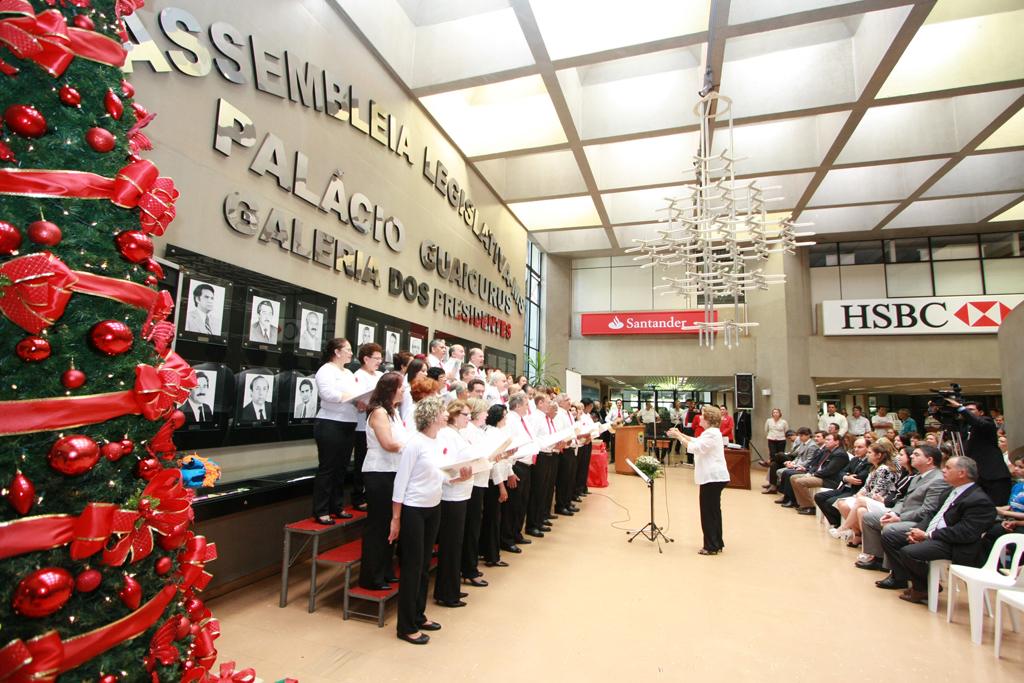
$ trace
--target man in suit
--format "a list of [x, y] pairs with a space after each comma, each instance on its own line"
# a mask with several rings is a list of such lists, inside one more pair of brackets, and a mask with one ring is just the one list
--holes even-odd
[[321, 314], [315, 311], [308, 311], [305, 319], [303, 328], [300, 334], [299, 348], [306, 350], [319, 351], [322, 345]]
[[839, 477], [840, 481], [839, 485], [833, 489], [822, 490], [814, 495], [814, 502], [828, 520], [832, 527], [839, 527], [842, 521], [841, 513], [835, 508], [835, 502], [842, 498], [853, 496], [863, 485], [870, 471], [871, 465], [867, 458], [869, 450], [865, 438], [859, 438], [854, 441], [852, 453], [848, 463], [840, 473]]
[[978, 465], [971, 457], [951, 457], [943, 467], [943, 477], [952, 489], [933, 518], [926, 523], [922, 520], [901, 538], [895, 533], [883, 533], [882, 540], [886, 555], [892, 562], [892, 573], [885, 579], [875, 583], [882, 589], [905, 589], [899, 598], [907, 601], [922, 604], [927, 603], [927, 579], [930, 560], [947, 559], [956, 564], [979, 567], [984, 560], [983, 535], [996, 519], [995, 506], [978, 484]]
[[273, 305], [269, 300], [263, 299], [257, 305], [257, 319], [252, 325], [250, 330], [249, 341], [257, 343], [277, 344], [278, 334], [278, 329], [275, 318]]
[[939, 466], [941, 462], [941, 452], [938, 448], [921, 442], [913, 451], [911, 463], [917, 473], [910, 479], [905, 497], [897, 502], [891, 510], [885, 513], [869, 512], [864, 515], [862, 522], [863, 557], [854, 563], [858, 568], [881, 571], [892, 566], [891, 560], [885, 556], [882, 541], [883, 533], [893, 534], [896, 539], [903, 536], [924, 519], [930, 520], [948, 495], [950, 488], [943, 478]]
[[777, 471], [777, 487], [781, 497], [773, 501], [786, 507], [796, 507], [793, 495], [791, 480], [795, 477], [799, 478], [806, 475], [809, 470], [816, 467], [828, 452], [826, 445], [826, 435], [823, 431], [819, 430], [813, 433], [812, 437], [813, 441], [803, 450], [798, 458], [785, 462], [785, 468]]
[[998, 444], [998, 429], [993, 419], [984, 415], [980, 405], [975, 402], [968, 402], [962, 405], [947, 397], [946, 402], [957, 409], [965, 423], [964, 444], [964, 454], [977, 462], [979, 474], [977, 484], [995, 504], [1004, 505], [1008, 501], [1012, 487], [1012, 480]]
[[301, 379], [299, 385], [299, 401], [295, 408], [294, 418], [298, 419], [311, 418], [315, 417], [316, 411], [315, 401], [313, 399], [313, 382], [309, 379]]
[[849, 456], [841, 446], [840, 441], [835, 434], [830, 433], [825, 436], [825, 446], [827, 453], [815, 466], [809, 467], [805, 476], [789, 479], [798, 513], [805, 515], [815, 515], [815, 510], [811, 489], [821, 487], [835, 489], [840, 481], [840, 474], [849, 462]]
[[191, 391], [186, 403], [182, 407], [182, 411], [185, 417], [186, 424], [193, 424], [213, 421], [213, 411], [209, 404], [212, 399], [209, 395], [209, 379], [204, 372], [196, 372], [196, 378], [197, 384]]
[[734, 441], [739, 444], [744, 448], [748, 448], [752, 433], [750, 410], [738, 410], [733, 413], [734, 427]]
[[192, 306], [190, 306], [184, 329], [189, 332], [214, 336], [221, 335], [221, 323], [218, 314], [214, 312], [215, 300], [214, 286], [204, 283], [200, 283], [192, 290]]
[[262, 422], [272, 420], [273, 412], [273, 404], [267, 400], [270, 389], [270, 383], [264, 375], [258, 375], [249, 382], [250, 401], [243, 406], [241, 413], [241, 422]]

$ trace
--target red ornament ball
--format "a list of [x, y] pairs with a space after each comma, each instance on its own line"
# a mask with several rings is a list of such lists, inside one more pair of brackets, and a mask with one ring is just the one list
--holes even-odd
[[145, 268], [149, 271], [155, 276], [161, 280], [164, 276], [164, 272], [161, 265], [153, 259], [148, 259], [145, 264]]
[[131, 83], [126, 80], [122, 80], [120, 86], [121, 94], [125, 97], [130, 98], [134, 97], [135, 93], [134, 87]]
[[137, 120], [141, 120], [149, 116], [149, 112], [147, 111], [143, 105], [133, 102], [131, 106]]
[[98, 679], [98, 683], [118, 683], [119, 679], [116, 675], [112, 674], [104, 674]]
[[179, 547], [184, 544], [188, 533], [187, 531], [179, 531], [181, 532], [172, 533], [168, 535], [157, 535], [157, 541], [161, 548], [167, 551], [171, 551]]
[[154, 477], [163, 469], [160, 463], [157, 459], [151, 457], [149, 458], [141, 459], [137, 465], [136, 472], [139, 477], [147, 481], [151, 480]]
[[81, 14], [75, 16], [72, 22], [75, 27], [86, 30], [94, 30], [95, 25], [92, 19], [86, 15]]
[[32, 481], [19, 471], [8, 486], [8, 490], [7, 499], [10, 504], [19, 514], [24, 515], [28, 513], [35, 501], [36, 490]]
[[97, 323], [90, 331], [90, 340], [97, 350], [108, 356], [114, 356], [127, 352], [132, 346], [135, 337], [128, 325], [123, 322], [114, 320], [107, 320]]
[[109, 152], [115, 148], [116, 137], [109, 131], [100, 127], [92, 127], [86, 132], [85, 137], [87, 143], [94, 151], [102, 153]]
[[173, 563], [170, 557], [162, 556], [155, 561], [155, 571], [159, 576], [163, 576], [170, 572], [173, 567]]
[[57, 225], [49, 221], [39, 220], [28, 225], [27, 232], [30, 240], [38, 244], [45, 246], [56, 246], [62, 241], [62, 231]]
[[154, 246], [151, 238], [146, 234], [139, 230], [120, 232], [115, 238], [115, 243], [120, 254], [127, 260], [132, 263], [141, 263], [149, 260], [153, 256]]
[[141, 585], [133, 577], [126, 575], [121, 589], [117, 594], [125, 606], [132, 610], [137, 609], [141, 603], [142, 593]]
[[180, 640], [189, 635], [191, 628], [191, 623], [185, 616], [179, 615], [175, 624], [175, 640]]
[[120, 459], [125, 454], [120, 442], [107, 442], [101, 448], [102, 455], [109, 461], [114, 462]]
[[66, 85], [59, 90], [58, 96], [63, 105], [76, 107], [80, 106], [81, 100], [81, 95], [78, 90], [70, 86]]
[[16, 353], [24, 362], [40, 362], [50, 357], [51, 353], [51, 346], [48, 340], [42, 337], [34, 336], [23, 338], [16, 346]]
[[80, 370], [73, 368], [71, 368], [62, 373], [61, 380], [62, 384], [68, 389], [77, 389], [84, 385], [87, 379], [86, 374]]
[[120, 441], [121, 446], [124, 454], [131, 454], [134, 450], [134, 443], [132, 440], [125, 438]]
[[4, 122], [14, 132], [22, 136], [30, 138], [38, 138], [45, 134], [47, 129], [47, 122], [44, 116], [34, 107], [27, 105], [16, 104], [8, 107], [4, 113]]
[[82, 593], [88, 593], [97, 589], [100, 585], [102, 581], [102, 575], [97, 569], [86, 569], [77, 576], [75, 580], [75, 586], [76, 590]]
[[184, 426], [186, 419], [185, 414], [179, 410], [175, 410], [169, 415], [168, 421], [171, 423], [175, 430], [180, 429]]
[[10, 223], [5, 221], [0, 221], [0, 255], [10, 255], [19, 249], [23, 240], [21, 232], [17, 227]]
[[92, 469], [100, 458], [100, 449], [97, 443], [86, 435], [68, 435], [57, 440], [48, 454], [48, 460], [51, 467], [61, 473], [70, 476], [75, 476], [85, 473]]
[[106, 112], [116, 120], [120, 120], [123, 114], [123, 104], [118, 96], [110, 89], [108, 89], [104, 97], [104, 108]]
[[193, 622], [195, 622], [202, 618], [204, 609], [204, 605], [203, 601], [194, 597], [187, 600], [184, 606], [189, 618]]
[[149, 274], [144, 280], [144, 284], [148, 286], [153, 287], [157, 285], [159, 281], [155, 276]]
[[50, 567], [37, 570], [21, 581], [15, 590], [12, 602], [15, 611], [24, 617], [37, 618], [47, 616], [60, 610], [71, 596], [74, 588], [74, 580], [69, 572], [62, 568]]

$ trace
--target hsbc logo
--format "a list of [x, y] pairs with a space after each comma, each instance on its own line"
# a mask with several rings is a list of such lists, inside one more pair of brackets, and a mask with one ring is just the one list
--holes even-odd
[[1024, 298], [1020, 295], [987, 297], [920, 297], [899, 299], [826, 301], [821, 304], [825, 335], [900, 335], [996, 333], [1003, 320]]

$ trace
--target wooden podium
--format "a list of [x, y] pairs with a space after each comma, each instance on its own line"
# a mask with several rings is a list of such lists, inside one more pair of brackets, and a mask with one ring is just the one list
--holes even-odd
[[737, 488], [751, 490], [750, 462], [750, 452], [746, 449], [725, 449], [725, 456], [730, 478], [727, 488]]
[[645, 453], [644, 446], [645, 429], [643, 425], [621, 426], [615, 429], [615, 473], [636, 475], [626, 462], [627, 458], [636, 463], [637, 458]]

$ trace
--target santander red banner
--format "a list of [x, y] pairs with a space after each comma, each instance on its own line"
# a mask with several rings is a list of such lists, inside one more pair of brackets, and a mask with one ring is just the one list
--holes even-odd
[[[583, 335], [638, 335], [697, 334], [697, 330], [692, 327], [695, 323], [704, 320], [704, 312], [700, 310], [682, 311], [634, 312], [590, 313], [581, 314], [581, 331]], [[714, 321], [718, 320], [717, 311], [714, 311]]]

